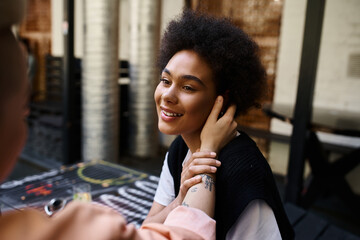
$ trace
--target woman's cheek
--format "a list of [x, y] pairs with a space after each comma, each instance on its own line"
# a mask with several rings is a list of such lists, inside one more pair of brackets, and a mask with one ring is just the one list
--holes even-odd
[[200, 110], [200, 111], [207, 114], [207, 115], [211, 113], [210, 112], [213, 106], [214, 102], [214, 100], [210, 98], [206, 97], [207, 98], [203, 98], [199, 100], [198, 99]]
[[161, 88], [160, 83], [156, 88], [154, 94], [154, 100], [157, 106], [158, 105], [160, 104], [161, 96]]
[[191, 99], [193, 100], [188, 99], [188, 106], [190, 106], [189, 109], [189, 113], [191, 113], [191, 115], [196, 116], [198, 122], [202, 124], [203, 123], [204, 123], [209, 115], [212, 108], [212, 103], [211, 99], [206, 98], [202, 97], [203, 98], [199, 98]]

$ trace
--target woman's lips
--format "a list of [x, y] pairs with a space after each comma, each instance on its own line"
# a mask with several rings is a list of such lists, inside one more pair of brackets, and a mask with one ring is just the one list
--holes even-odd
[[182, 116], [182, 114], [176, 113], [168, 112], [164, 110], [162, 110], [162, 113], [169, 117], [178, 117]]
[[182, 116], [184, 115], [179, 113], [178, 113], [170, 111], [170, 110], [165, 109], [161, 108], [161, 118], [165, 121], [171, 121], [176, 119]]

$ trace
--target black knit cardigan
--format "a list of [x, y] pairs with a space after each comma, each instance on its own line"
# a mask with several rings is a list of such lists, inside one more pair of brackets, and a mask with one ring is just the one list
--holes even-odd
[[[227, 233], [249, 203], [253, 200], [260, 199], [265, 201], [273, 210], [283, 240], [284, 239], [294, 239], [294, 233], [291, 225], [284, 210], [270, 167], [253, 140], [246, 134], [241, 131], [241, 134], [225, 146], [219, 154], [218, 157], [222, 164], [218, 169], [216, 179], [216, 205], [215, 209], [216, 231], [217, 239], [225, 239]], [[169, 149], [168, 161], [169, 169], [174, 181], [175, 196], [177, 196], [179, 191], [182, 167], [182, 163], [186, 155], [188, 148], [180, 135], [173, 142]]]

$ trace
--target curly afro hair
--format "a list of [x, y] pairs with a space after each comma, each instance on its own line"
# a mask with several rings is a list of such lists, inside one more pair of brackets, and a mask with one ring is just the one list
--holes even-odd
[[266, 73], [259, 59], [259, 49], [257, 44], [245, 33], [239, 28], [233, 25], [228, 19], [212, 17], [204, 14], [188, 10], [185, 10], [179, 18], [171, 21], [167, 27], [161, 41], [158, 62], [158, 66], [161, 72], [173, 56], [178, 52], [182, 50], [193, 50], [207, 61], [213, 72], [218, 95], [227, 95], [229, 104], [236, 104], [237, 107], [236, 116], [246, 113], [248, 109], [254, 106], [259, 107], [261, 99], [264, 97], [266, 89]]

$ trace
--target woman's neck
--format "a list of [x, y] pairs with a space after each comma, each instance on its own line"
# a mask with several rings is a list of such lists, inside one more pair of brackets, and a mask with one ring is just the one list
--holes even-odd
[[200, 149], [201, 144], [200, 135], [201, 132], [197, 133], [185, 134], [181, 134], [182, 137], [188, 147], [192, 153], [196, 152], [197, 149]]

